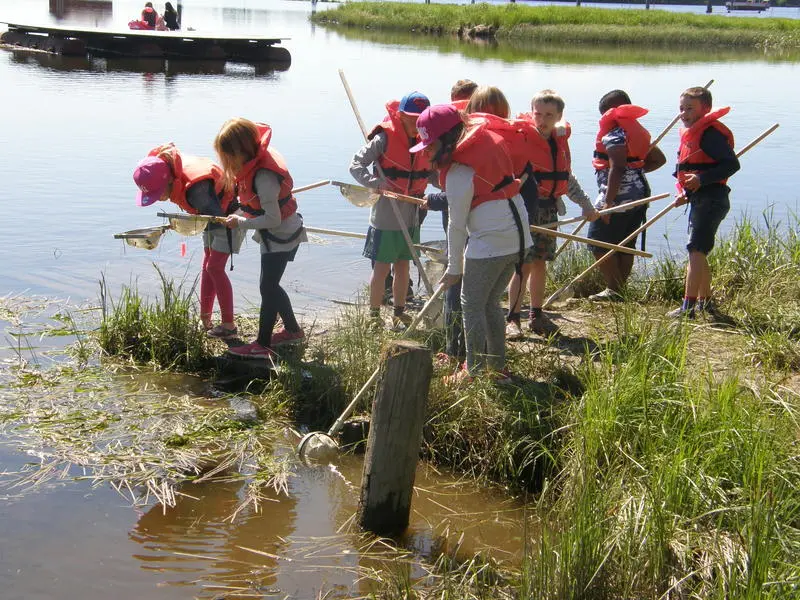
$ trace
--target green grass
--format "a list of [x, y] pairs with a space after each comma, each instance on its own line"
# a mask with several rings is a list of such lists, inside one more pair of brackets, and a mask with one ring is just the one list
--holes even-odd
[[534, 7], [514, 5], [438, 5], [368, 2], [350, 2], [330, 11], [318, 12], [310, 18], [318, 23], [329, 23], [347, 27], [443, 34], [471, 37], [471, 30], [477, 26], [487, 27], [491, 38], [502, 39], [520, 38], [532, 41], [589, 44], [655, 45], [665, 47], [736, 47], [775, 50], [800, 47], [800, 23], [791, 19], [732, 19], [720, 16], [701, 15], [653, 10], [612, 10], [565, 6]]
[[188, 287], [169, 279], [156, 267], [161, 283], [160, 294], [153, 302], [140, 295], [136, 286], [124, 286], [115, 301], [103, 278], [100, 282], [100, 297], [102, 308], [102, 319], [98, 339], [102, 351], [107, 355], [128, 359], [136, 363], [151, 364], [159, 368], [192, 371], [207, 369], [211, 358], [205, 333], [200, 324], [194, 299], [194, 285]]

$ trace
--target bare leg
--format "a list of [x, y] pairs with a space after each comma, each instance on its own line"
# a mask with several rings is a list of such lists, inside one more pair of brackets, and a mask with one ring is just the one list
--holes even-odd
[[509, 313], [518, 313], [520, 312], [524, 294], [521, 292], [525, 288], [525, 284], [531, 272], [531, 268], [530, 263], [524, 263], [521, 270], [522, 272], [521, 276], [515, 271], [510, 283], [508, 291], [509, 299]]
[[409, 269], [409, 260], [400, 260], [394, 263], [393, 295], [393, 299], [394, 307], [396, 308], [405, 306], [408, 287]]
[[529, 267], [531, 272], [529, 289], [531, 300], [531, 308], [541, 308], [544, 300], [544, 293], [546, 281], [546, 261], [542, 260], [534, 260]]
[[385, 281], [390, 271], [391, 267], [390, 263], [375, 262], [370, 283], [370, 308], [375, 309], [379, 309], [383, 300]]

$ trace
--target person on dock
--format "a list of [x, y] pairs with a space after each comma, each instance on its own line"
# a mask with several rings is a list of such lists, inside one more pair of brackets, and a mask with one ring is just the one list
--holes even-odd
[[[650, 133], [637, 120], [648, 113], [647, 109], [632, 105], [629, 95], [622, 90], [614, 90], [601, 97], [599, 104], [601, 117], [596, 138], [593, 162], [600, 194], [594, 206], [599, 210], [650, 196], [650, 189], [645, 174], [659, 168], [665, 164], [666, 158], [657, 146], [650, 146]], [[595, 240], [618, 244], [631, 234], [646, 220], [646, 206], [613, 214], [594, 221], [589, 226], [588, 237]], [[601, 292], [590, 296], [591, 300], [601, 302], [622, 300], [621, 294], [633, 268], [633, 255], [615, 252], [610, 259], [602, 263], [599, 268], [606, 286]], [[590, 246], [596, 259], [600, 259], [608, 250]], [[626, 244], [633, 249], [636, 242], [635, 238]]]
[[[531, 225], [543, 226], [557, 221], [559, 216], [567, 213], [561, 196], [565, 196], [580, 206], [583, 218], [594, 222], [598, 217], [596, 209], [572, 173], [569, 140], [571, 132], [570, 123], [562, 123], [565, 101], [552, 90], [543, 90], [533, 97], [531, 103], [532, 112], [520, 115], [519, 119], [532, 123], [534, 127], [525, 129], [527, 158], [531, 166], [530, 176], [523, 186], [522, 191]], [[528, 329], [539, 335], [551, 335], [558, 332], [558, 327], [542, 310], [546, 280], [546, 263], [555, 259], [556, 237], [535, 233], [531, 235], [533, 240], [533, 260], [522, 265], [512, 278], [509, 290], [509, 310], [506, 334], [509, 339], [520, 339], [524, 337], [521, 325], [521, 308], [526, 282], [529, 280], [530, 306]]]
[[[226, 190], [224, 174], [220, 167], [208, 159], [184, 155], [171, 143], [154, 148], [136, 167], [133, 178], [140, 191], [137, 196], [137, 205], [148, 206], [160, 200], [169, 200], [188, 213], [224, 217], [232, 213], [236, 208], [232, 193]], [[239, 252], [242, 241], [242, 236], [225, 228], [222, 224], [210, 223], [203, 233], [204, 255], [200, 279], [200, 314], [202, 323], [209, 336], [222, 339], [235, 338], [237, 333], [234, 317], [234, 306], [232, 286], [225, 269], [229, 255]], [[218, 302], [221, 315], [221, 324], [213, 326], [212, 317], [215, 298]]]
[[152, 2], [146, 2], [145, 6], [141, 13], [141, 16], [140, 20], [146, 24], [148, 29], [155, 30], [159, 16], [155, 10], [153, 6]]
[[163, 21], [165, 26], [167, 30], [175, 31], [180, 29], [180, 25], [178, 19], [178, 13], [170, 2], [165, 2], [165, 8], [163, 14]]
[[[293, 181], [283, 158], [270, 144], [272, 130], [268, 125], [241, 118], [235, 118], [225, 122], [214, 140], [214, 146], [224, 170], [229, 186], [238, 189], [239, 211], [229, 216], [226, 223], [229, 228], [255, 230], [253, 237], [260, 245], [261, 255], [260, 293], [261, 299], [258, 334], [256, 340], [246, 345], [228, 348], [228, 353], [243, 358], [274, 358], [274, 347], [303, 342], [306, 336], [297, 321], [289, 297], [280, 283], [288, 263], [293, 261], [300, 243], [308, 241], [302, 218], [297, 211], [297, 202], [292, 193]], [[278, 314], [281, 318], [284, 328], [273, 333]]]
[[728, 178], [739, 170], [740, 165], [734, 150], [734, 138], [732, 132], [718, 120], [730, 111], [729, 106], [712, 112], [712, 96], [707, 88], [693, 87], [684, 91], [680, 97], [679, 109], [683, 127], [680, 132], [680, 142], [676, 172], [680, 193], [675, 202], [675, 207], [690, 203], [689, 220], [689, 239], [686, 247], [689, 254], [685, 283], [685, 293], [682, 305], [667, 314], [673, 318], [695, 318], [697, 312], [713, 320], [719, 320], [720, 316], [711, 302], [711, 274], [707, 258], [714, 246], [717, 229], [730, 210]]
[[466, 360], [462, 368], [446, 382], [455, 383], [465, 380], [485, 368], [497, 375], [500, 380], [506, 380], [504, 321], [501, 298], [517, 263], [526, 255], [531, 245], [530, 231], [524, 224], [525, 207], [519, 192], [521, 183], [514, 175], [514, 168], [503, 138], [490, 130], [484, 119], [467, 119], [451, 104], [431, 106], [420, 114], [418, 125], [421, 142], [410, 149], [411, 153], [425, 150], [432, 165], [440, 171], [440, 179], [447, 194], [450, 216], [448, 228], [448, 267], [439, 284], [449, 287], [463, 279], [461, 297], [466, 338]]
[[[427, 97], [416, 91], [403, 97], [399, 102], [395, 100], [386, 104], [388, 116], [369, 133], [367, 143], [354, 155], [350, 165], [350, 174], [363, 186], [422, 198], [432, 172], [429, 160], [425, 155], [413, 154], [408, 149], [418, 141], [416, 122], [420, 113], [431, 104]], [[396, 327], [408, 326], [412, 318], [405, 313], [409, 276], [409, 262], [413, 257], [401, 228], [406, 228], [413, 243], [419, 243], [420, 229], [420, 217], [418, 207], [410, 203], [398, 202], [397, 207], [403, 222], [399, 222], [388, 197], [381, 197], [371, 208], [369, 228], [363, 254], [374, 262], [370, 286], [370, 318], [373, 325], [383, 327], [380, 309], [383, 302], [386, 279], [394, 269], [392, 293], [394, 315], [392, 324]]]

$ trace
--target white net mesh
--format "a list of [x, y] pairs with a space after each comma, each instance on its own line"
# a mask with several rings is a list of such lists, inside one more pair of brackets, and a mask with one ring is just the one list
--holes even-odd
[[367, 189], [340, 183], [338, 186], [341, 194], [351, 203], [356, 206], [361, 207], [372, 206], [379, 200], [380, 194]]
[[162, 236], [165, 232], [167, 228], [163, 227], [148, 228], [132, 230], [113, 236], [118, 239], [122, 239], [130, 246], [142, 249], [151, 250], [156, 248]]
[[338, 453], [338, 446], [334, 440], [326, 434], [317, 432], [308, 434], [299, 445], [298, 450], [301, 460], [308, 462], [326, 462], [336, 457]]
[[175, 231], [181, 235], [186, 236], [193, 236], [202, 233], [206, 228], [210, 220], [204, 218], [189, 216], [186, 217], [177, 218], [173, 217], [169, 218], [170, 224]]

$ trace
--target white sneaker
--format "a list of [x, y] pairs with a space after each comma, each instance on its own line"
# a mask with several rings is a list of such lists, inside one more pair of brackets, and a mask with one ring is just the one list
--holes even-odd
[[609, 288], [605, 288], [605, 289], [598, 293], [589, 296], [589, 300], [597, 302], [621, 302], [625, 299], [617, 292]]
[[525, 335], [523, 331], [519, 322], [513, 320], [507, 322], [505, 332], [507, 340], [517, 340], [524, 339]]

